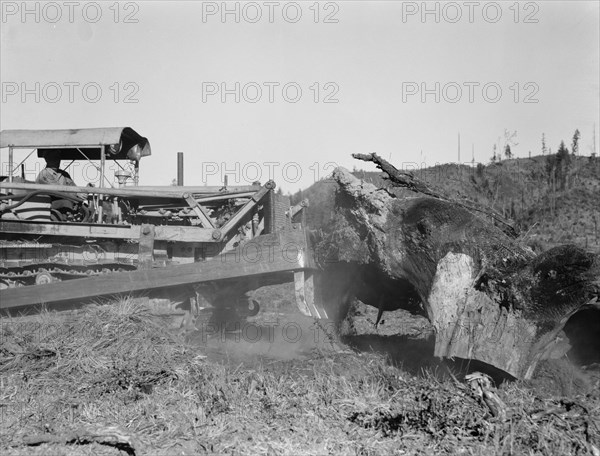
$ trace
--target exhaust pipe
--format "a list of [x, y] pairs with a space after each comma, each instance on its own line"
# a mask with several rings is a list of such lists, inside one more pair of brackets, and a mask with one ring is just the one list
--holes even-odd
[[183, 169], [184, 171], [183, 152], [177, 152], [177, 185], [179, 186], [183, 186], [184, 184]]

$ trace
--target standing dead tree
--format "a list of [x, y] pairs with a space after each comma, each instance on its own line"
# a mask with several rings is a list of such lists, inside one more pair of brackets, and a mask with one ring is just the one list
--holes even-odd
[[[519, 378], [530, 378], [538, 362], [548, 356], [553, 349], [557, 336], [572, 315], [585, 308], [594, 306], [600, 291], [600, 258], [573, 245], [559, 246], [536, 257], [531, 249], [521, 244], [507, 222], [495, 213], [469, 203], [453, 201], [434, 191], [411, 174], [402, 172], [376, 155], [355, 155], [359, 159], [373, 162], [386, 173], [393, 184], [411, 189], [418, 194], [413, 198], [399, 198], [387, 191], [360, 180], [343, 168], [337, 168], [332, 175], [338, 186], [336, 198], [337, 212], [332, 230], [318, 244], [317, 255], [323, 267], [324, 299], [342, 308], [354, 297], [383, 311], [401, 308], [428, 316], [435, 330], [435, 356], [480, 360]], [[501, 223], [503, 230], [481, 215], [486, 214]]]

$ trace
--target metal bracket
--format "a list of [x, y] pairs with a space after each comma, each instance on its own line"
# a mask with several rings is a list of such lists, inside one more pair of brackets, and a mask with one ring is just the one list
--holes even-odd
[[153, 225], [148, 224], [144, 224], [141, 228], [139, 242], [138, 259], [139, 269], [148, 269], [152, 268], [154, 259], [154, 240], [155, 230]]

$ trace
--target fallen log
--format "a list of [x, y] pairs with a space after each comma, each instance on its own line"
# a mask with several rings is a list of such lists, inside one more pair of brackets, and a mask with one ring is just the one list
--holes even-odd
[[[517, 378], [530, 379], [538, 362], [549, 356], [558, 335], [570, 317], [582, 309], [595, 305], [594, 300], [600, 293], [600, 258], [573, 245], [557, 247], [538, 256], [519, 241], [515, 233], [493, 214], [463, 202], [455, 202], [436, 193], [377, 157], [378, 163], [395, 184], [406, 186], [421, 194], [411, 198], [398, 198], [388, 191], [362, 181], [343, 168], [337, 168], [332, 175], [337, 184], [336, 205], [337, 211], [332, 227], [318, 243], [316, 256], [323, 269], [323, 299], [344, 310], [354, 297], [383, 311], [402, 308], [429, 318], [435, 330], [435, 356], [478, 360], [491, 365]], [[494, 220], [503, 226], [495, 227]]]
[[512, 223], [497, 212], [471, 201], [467, 202], [455, 200], [432, 188], [426, 183], [415, 176], [412, 172], [399, 170], [375, 153], [369, 154], [352, 154], [353, 158], [360, 160], [374, 163], [379, 169], [385, 173], [383, 177], [393, 182], [394, 186], [403, 187], [420, 194], [433, 197], [442, 200], [452, 202], [469, 210], [482, 213], [490, 217], [501, 225], [502, 230], [509, 235], [514, 236], [518, 234]]

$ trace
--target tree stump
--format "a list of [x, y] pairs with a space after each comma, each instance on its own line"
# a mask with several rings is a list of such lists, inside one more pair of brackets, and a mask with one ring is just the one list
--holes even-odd
[[572, 245], [557, 247], [538, 256], [520, 242], [510, 224], [498, 215], [462, 201], [453, 201], [438, 194], [409, 174], [401, 172], [377, 156], [359, 157], [376, 162], [390, 177], [394, 184], [408, 187], [421, 194], [411, 198], [398, 198], [388, 191], [362, 181], [343, 168], [336, 168], [333, 177], [338, 186], [336, 197], [336, 213], [331, 230], [326, 232], [317, 247], [317, 258], [323, 269], [323, 299], [343, 311], [354, 297], [383, 311], [402, 308], [428, 317], [435, 329], [435, 356], [478, 360], [496, 367], [517, 378], [530, 379], [538, 362], [549, 356], [557, 336], [571, 315], [594, 304], [600, 292], [600, 261], [598, 257]]

